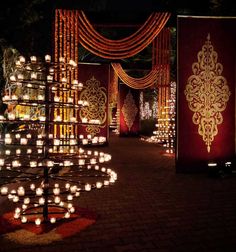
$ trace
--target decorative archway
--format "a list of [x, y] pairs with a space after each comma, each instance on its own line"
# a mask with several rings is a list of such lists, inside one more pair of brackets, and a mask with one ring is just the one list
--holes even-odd
[[[152, 43], [153, 43], [153, 55], [152, 68], [147, 76], [139, 79], [130, 77], [122, 68], [121, 65], [113, 64], [113, 67], [116, 73], [122, 80], [125, 84], [137, 89], [143, 89], [156, 83], [158, 85], [165, 86], [169, 81], [170, 72], [169, 65], [165, 60], [166, 60], [169, 50], [169, 37], [170, 31], [167, 29], [163, 29], [170, 17], [170, 13], [166, 12], [160, 13], [152, 13], [141, 27], [131, 35], [125, 38], [117, 40], [108, 39], [97, 32], [89, 21], [84, 12], [79, 10], [71, 10], [55, 9], [54, 52], [55, 61], [59, 61], [61, 57], [67, 58], [71, 58], [78, 63], [79, 55], [79, 44], [92, 53], [100, 57], [112, 60], [123, 59], [133, 56], [138, 53]], [[79, 78], [79, 68], [74, 74], [66, 76], [67, 78], [72, 80]], [[162, 96], [165, 94], [165, 99], [167, 99], [167, 92], [160, 89]], [[79, 100], [77, 95], [75, 101]], [[158, 106], [162, 106], [161, 102]]]

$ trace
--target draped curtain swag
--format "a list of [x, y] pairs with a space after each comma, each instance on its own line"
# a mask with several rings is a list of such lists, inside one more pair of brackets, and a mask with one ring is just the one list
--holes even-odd
[[[170, 16], [170, 13], [152, 13], [143, 25], [135, 32], [131, 35], [125, 38], [117, 40], [112, 40], [104, 37], [95, 30], [87, 18], [83, 11], [77, 10], [66, 10], [56, 9], [55, 14], [55, 25], [54, 42], [55, 40], [54, 51], [55, 61], [59, 61], [60, 57], [64, 57], [66, 60], [73, 59], [78, 63], [79, 55], [78, 46], [80, 44], [89, 51], [94, 54], [103, 58], [114, 60], [131, 57], [138, 53], [146, 47], [152, 42], [159, 37], [158, 35], [162, 31]], [[141, 89], [149, 87], [156, 83], [162, 74], [163, 67], [160, 67], [160, 60], [157, 52], [162, 48], [154, 48], [155, 53], [153, 55], [153, 66], [149, 74], [141, 78], [135, 78], [128, 76], [122, 68], [120, 64], [114, 63], [112, 65], [116, 73], [125, 84], [136, 89]], [[77, 69], [74, 76], [71, 77], [78, 79], [78, 69]]]
[[97, 32], [90, 23], [83, 11], [79, 11], [79, 30], [80, 44], [88, 50], [94, 54], [103, 58], [112, 59], [119, 59], [131, 57], [138, 53], [148, 46], [164, 27], [170, 16], [170, 13], [155, 13], [151, 14], [144, 24], [133, 34], [125, 38], [117, 40], [112, 40], [104, 37]]
[[122, 81], [124, 83], [128, 86], [135, 89], [142, 89], [147, 88], [151, 86], [155, 83], [157, 79], [158, 71], [156, 68], [152, 69], [146, 76], [140, 78], [136, 78], [132, 77], [127, 74], [119, 63], [112, 63], [111, 65], [118, 76]]

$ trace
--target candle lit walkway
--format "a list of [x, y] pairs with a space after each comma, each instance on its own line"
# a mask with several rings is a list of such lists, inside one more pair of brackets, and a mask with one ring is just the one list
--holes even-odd
[[[116, 183], [112, 186], [83, 194], [78, 200], [79, 207], [88, 209], [96, 213], [98, 217], [95, 223], [75, 235], [47, 244], [21, 244], [9, 241], [5, 235], [0, 236], [0, 251], [24, 251], [45, 252], [49, 251], [58, 252], [66, 251], [103, 252], [131, 252], [188, 251], [236, 251], [236, 241], [235, 237], [236, 227], [236, 177], [216, 178], [211, 178], [204, 174], [175, 174], [174, 158], [161, 155], [163, 150], [158, 145], [147, 143], [136, 138], [120, 138], [116, 136], [110, 136], [109, 146], [98, 148], [112, 155], [110, 166], [119, 175]], [[4, 209], [3, 201], [0, 207]]]

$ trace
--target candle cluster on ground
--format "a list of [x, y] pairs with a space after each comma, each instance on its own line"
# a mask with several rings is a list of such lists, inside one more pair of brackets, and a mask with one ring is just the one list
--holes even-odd
[[146, 139], [142, 139], [149, 142], [161, 144], [165, 149], [166, 153], [170, 153], [171, 154], [175, 152], [176, 134], [176, 123], [175, 125], [176, 117], [176, 84], [175, 82], [171, 82], [169, 87], [168, 88], [168, 94], [169, 99], [165, 101], [165, 106], [163, 107], [159, 107], [159, 114], [158, 119], [158, 123], [155, 125], [157, 130], [153, 131], [153, 136], [150, 137]]

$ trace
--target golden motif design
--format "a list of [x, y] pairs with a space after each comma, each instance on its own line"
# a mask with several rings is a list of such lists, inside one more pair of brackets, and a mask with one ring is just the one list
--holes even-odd
[[134, 122], [136, 116], [138, 112], [138, 109], [136, 105], [135, 106], [135, 101], [130, 91], [130, 89], [124, 101], [124, 103], [122, 109], [121, 108], [124, 118], [125, 122], [129, 130], [129, 132]]
[[184, 91], [186, 98], [188, 102], [189, 109], [194, 112], [192, 119], [194, 124], [198, 125], [198, 134], [201, 136], [207, 147], [207, 151], [210, 152], [212, 142], [214, 141], [214, 137], [218, 134], [218, 128], [217, 126], [223, 122], [222, 112], [226, 109], [227, 103], [229, 99], [230, 93], [226, 78], [221, 75], [223, 70], [223, 65], [217, 62], [218, 58], [218, 54], [214, 49], [211, 43], [210, 38], [210, 34], [208, 34], [207, 39], [201, 50], [197, 53], [198, 62], [194, 62], [192, 65], [193, 76], [192, 74], [188, 79], [185, 91]]
[[91, 79], [87, 80], [84, 86], [84, 90], [81, 92], [80, 96], [80, 100], [84, 100], [89, 102], [89, 106], [85, 107], [82, 107], [80, 111], [80, 119], [85, 118], [89, 120], [97, 120], [97, 118], [100, 122], [100, 125], [90, 125], [86, 126], [86, 130], [89, 134], [94, 135], [100, 132], [100, 127], [104, 128], [107, 116], [106, 110], [107, 98], [106, 92], [106, 88], [100, 86], [100, 81], [96, 80], [94, 76]]

